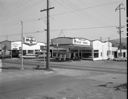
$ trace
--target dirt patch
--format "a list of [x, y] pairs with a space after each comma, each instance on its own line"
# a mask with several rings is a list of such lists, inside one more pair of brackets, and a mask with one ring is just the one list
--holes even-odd
[[124, 99], [128, 98], [126, 96], [126, 92], [121, 91], [117, 91], [111, 88], [104, 87], [98, 86], [97, 85], [98, 82], [96, 82], [92, 80], [80, 80], [78, 81], [77, 79], [77, 81], [70, 85], [66, 86], [66, 87], [56, 91], [56, 93], [55, 91], [53, 95], [53, 92], [51, 95], [50, 93], [48, 94], [38, 96], [30, 98], [24, 98], [27, 99]]
[[127, 92], [127, 83], [115, 85], [113, 82], [110, 82], [103, 84], [97, 86], [101, 87], [112, 88], [116, 91], [122, 91]]

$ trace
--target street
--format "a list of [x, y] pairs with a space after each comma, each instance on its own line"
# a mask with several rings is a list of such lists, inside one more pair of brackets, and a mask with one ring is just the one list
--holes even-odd
[[[64, 84], [71, 83], [73, 82], [72, 78], [70, 81], [68, 78], [69, 77], [58, 76], [54, 76], [56, 77], [51, 77], [43, 79], [40, 78], [42, 77], [31, 78], [33, 77], [26, 79], [22, 79], [14, 81], [9, 82], [5, 82], [1, 84], [0, 85], [0, 99], [23, 99], [28, 96], [32, 96], [40, 94], [50, 93], [50, 91], [53, 92], [57, 90], [58, 88], [63, 87], [66, 85]], [[68, 79], [65, 79], [66, 78]]]
[[[50, 67], [53, 68], [60, 68], [64, 69], [62, 68], [69, 69], [84, 70], [91, 71], [98, 71], [102, 72], [117, 73], [126, 74], [127, 72], [127, 62], [123, 62], [109, 61], [88, 61], [82, 60], [80, 61], [75, 61], [59, 62], [50, 62]], [[20, 69], [21, 67], [21, 60], [19, 59], [7, 59], [3, 60], [3, 68], [8, 69]], [[27, 69], [31, 69], [36, 68], [36, 67], [38, 64], [41, 68], [45, 68], [45, 64], [43, 60], [29, 59], [24, 59], [24, 68]]]
[[[13, 69], [2, 70], [4, 71], [0, 73], [0, 99], [126, 99], [126, 91], [122, 90], [115, 90], [114, 87], [118, 85], [126, 83], [126, 74], [104, 72], [100, 71], [77, 70], [75, 69], [61, 69], [53, 68], [53, 71], [37, 70], [28, 69], [22, 70], [11, 68]], [[105, 84], [109, 83], [109, 82], [113, 83], [107, 87], [101, 87], [99, 86]], [[12, 65], [13, 64], [9, 65], [12, 66]], [[29, 67], [31, 66], [26, 66]]]

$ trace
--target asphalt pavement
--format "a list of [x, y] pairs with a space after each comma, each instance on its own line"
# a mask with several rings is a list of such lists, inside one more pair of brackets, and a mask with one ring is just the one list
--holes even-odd
[[[29, 69], [30, 67], [32, 68], [36, 66], [37, 65], [25, 65], [25, 70], [20, 69], [21, 65], [19, 64], [15, 64], [3, 62], [3, 66], [8, 67], [8, 66], [12, 68], [4, 68], [0, 74], [0, 99], [126, 99], [126, 89], [124, 90], [115, 90], [115, 87], [122, 84], [126, 84], [127, 82], [126, 77], [127, 79], [127, 74], [123, 74], [117, 73], [116, 74], [107, 72], [95, 71], [85, 70], [67, 69], [51, 68], [54, 70], [48, 71], [40, 69], [39, 70], [33, 69]], [[126, 69], [126, 65], [125, 67], [126, 62], [120, 62], [116, 63], [111, 61], [100, 61], [94, 62], [84, 61], [78, 62], [67, 62], [55, 63], [61, 66], [63, 66], [59, 64], [66, 64], [68, 67], [68, 64], [74, 66], [89, 66], [96, 67], [94, 66], [102, 67], [109, 66], [108, 68]], [[32, 61], [31, 59], [30, 62]]]
[[52, 71], [38, 70], [20, 70], [1, 72], [0, 75], [0, 99], [126, 99], [126, 92], [122, 91], [116, 91], [112, 88], [114, 87], [109, 88], [103, 87], [99, 87], [99, 85], [105, 84], [109, 82], [112, 82], [113, 86], [126, 83], [126, 75], [122, 74], [113, 74], [100, 72], [88, 71], [75, 70], [63, 69], [53, 69]]

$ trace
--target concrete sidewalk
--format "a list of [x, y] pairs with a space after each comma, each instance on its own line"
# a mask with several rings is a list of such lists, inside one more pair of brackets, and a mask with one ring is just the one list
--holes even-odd
[[110, 61], [106, 60], [98, 61], [93, 61], [85, 60], [81, 60], [79, 61], [74, 61], [60, 62], [52, 62], [50, 63], [57, 64], [62, 64], [67, 65], [71, 66], [69, 65], [80, 66], [93, 67], [97, 67], [110, 68], [124, 69], [127, 69], [127, 62], [122, 62]]

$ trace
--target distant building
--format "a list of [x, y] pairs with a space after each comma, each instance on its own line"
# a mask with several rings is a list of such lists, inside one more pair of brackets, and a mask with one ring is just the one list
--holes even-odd
[[11, 41], [6, 40], [1, 42], [0, 43], [0, 58], [5, 57], [11, 57]]

